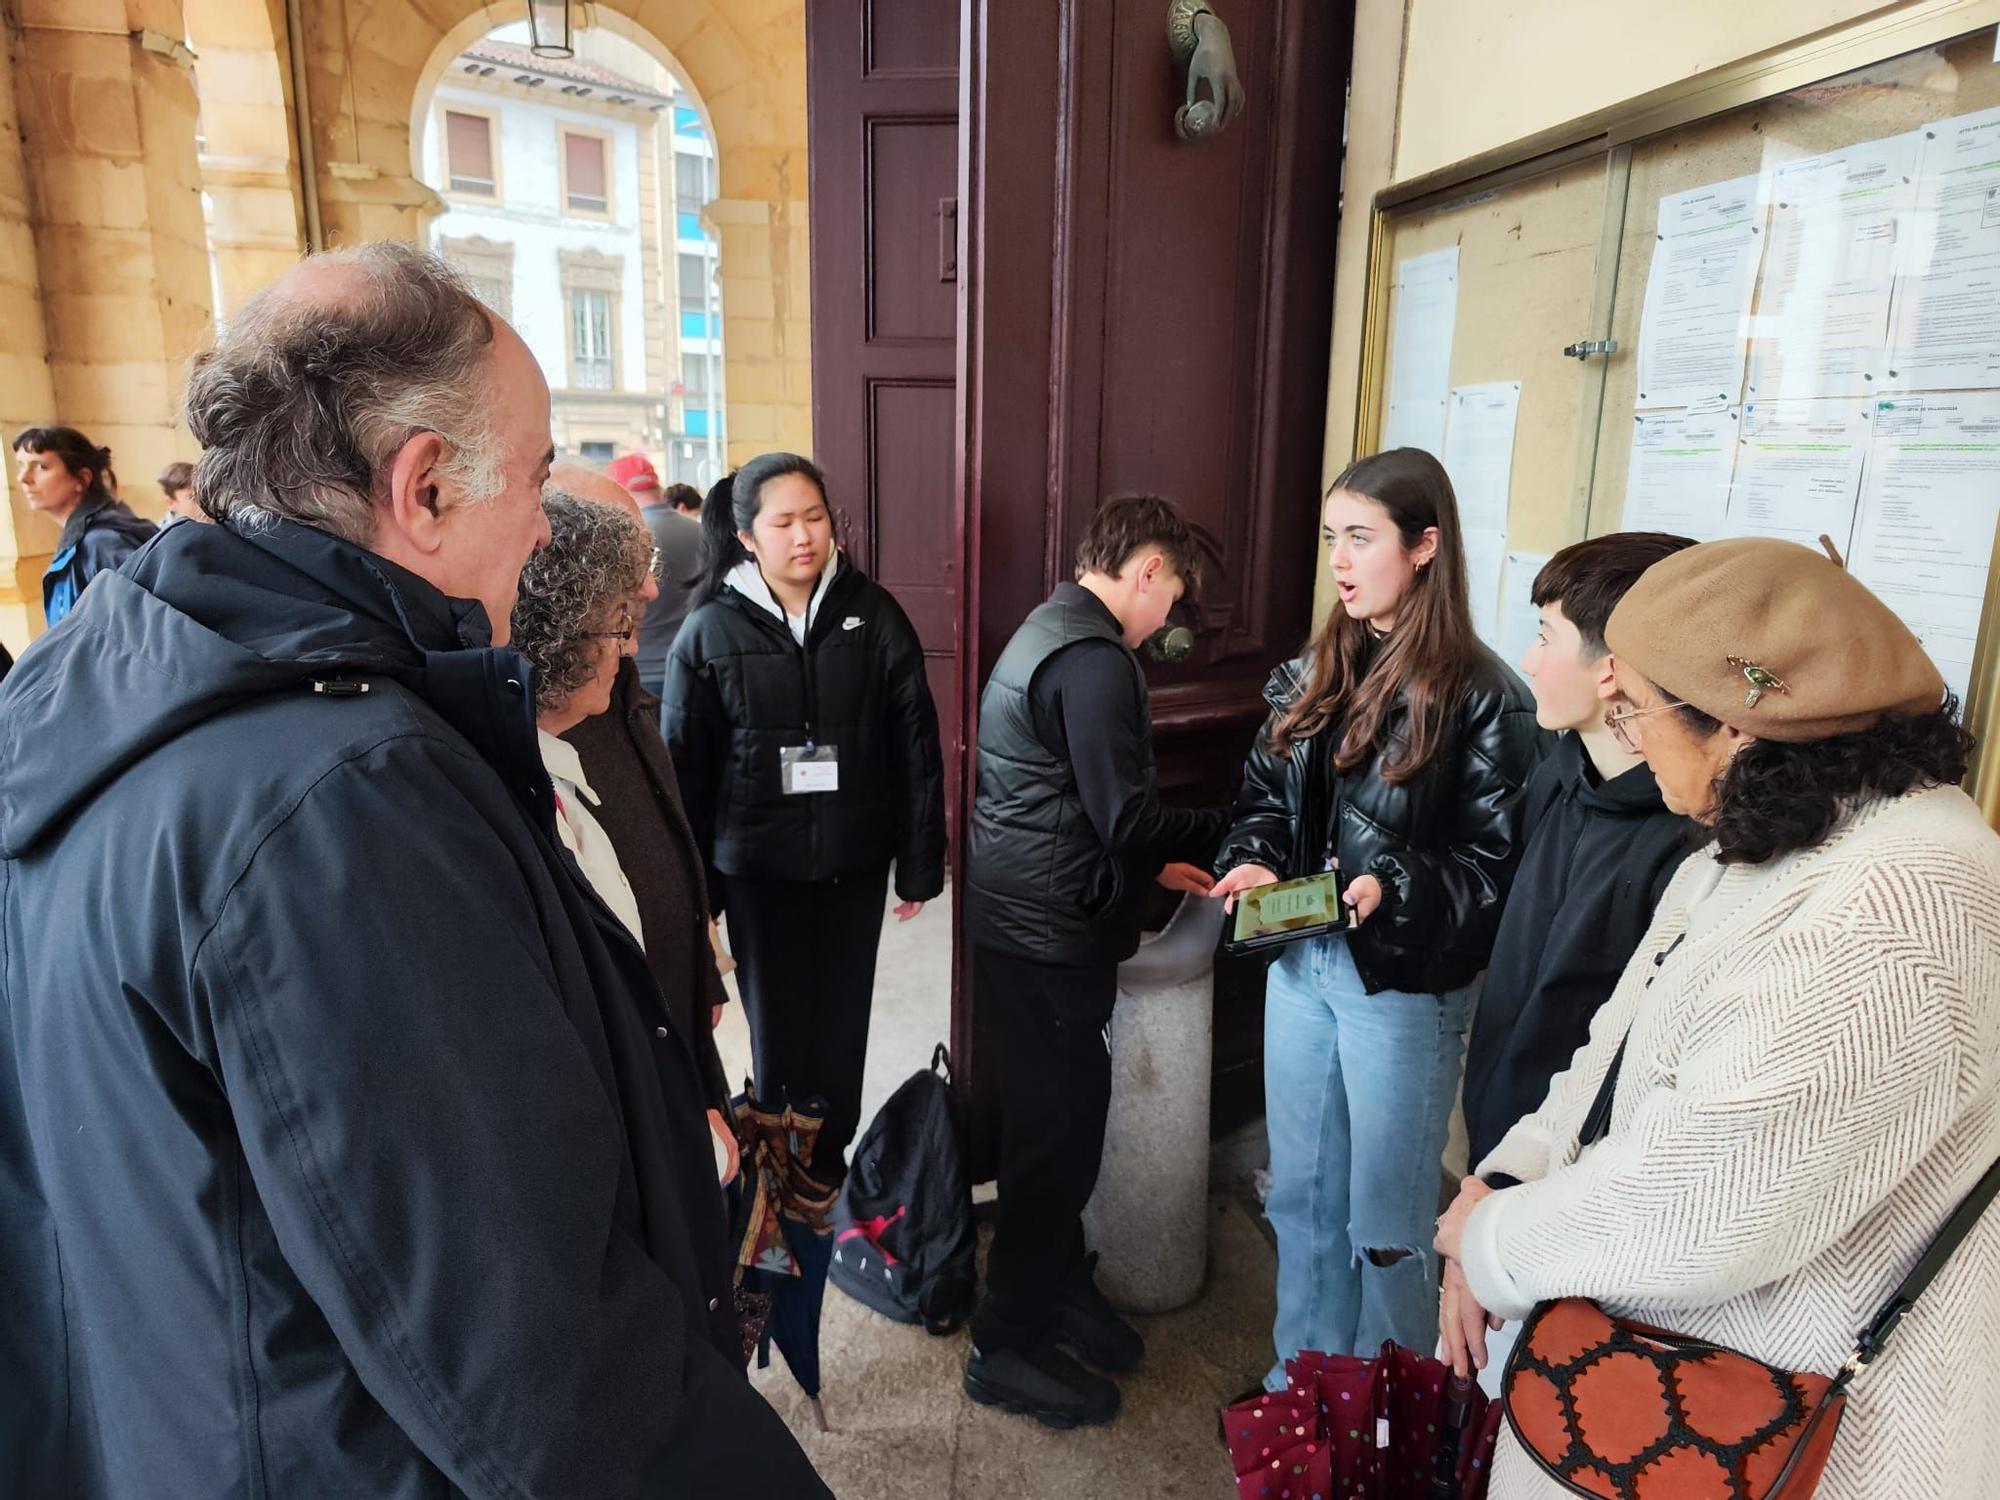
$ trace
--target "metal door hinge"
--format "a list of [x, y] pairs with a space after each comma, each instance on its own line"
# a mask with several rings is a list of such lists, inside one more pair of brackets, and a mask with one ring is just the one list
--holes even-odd
[[1583, 360], [1594, 354], [1610, 355], [1619, 351], [1619, 345], [1616, 340], [1605, 339], [1603, 340], [1582, 340], [1566, 345], [1561, 352], [1564, 356]]

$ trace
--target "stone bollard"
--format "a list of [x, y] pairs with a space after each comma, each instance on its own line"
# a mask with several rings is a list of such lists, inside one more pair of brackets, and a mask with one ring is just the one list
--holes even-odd
[[1099, 1255], [1096, 1280], [1103, 1293], [1122, 1310], [1144, 1313], [1166, 1312], [1192, 1301], [1202, 1288], [1206, 1261], [1214, 954], [1223, 919], [1220, 901], [1188, 897], [1162, 932], [1147, 938], [1119, 971], [1119, 995], [1110, 1027], [1112, 1091], [1102, 1168], [1085, 1216], [1086, 1239]]

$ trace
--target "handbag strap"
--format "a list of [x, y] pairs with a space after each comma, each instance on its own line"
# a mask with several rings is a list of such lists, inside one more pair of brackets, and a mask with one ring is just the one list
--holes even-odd
[[[1829, 1399], [1843, 1391], [1855, 1375], [1883, 1352], [1898, 1325], [1950, 1259], [2000, 1191], [2000, 1160], [1996, 1160], [1945, 1222], [1923, 1254], [1860, 1335], [1854, 1351], [1827, 1393]], [[1613, 1104], [1631, 1032], [1627, 1030], [1579, 1131], [1579, 1148], [1592, 1146], [1609, 1133]], [[1679, 943], [1678, 939], [1653, 960], [1659, 966]]]
[[1854, 1375], [1882, 1353], [1898, 1325], [1971, 1231], [2000, 1189], [2000, 1160], [1996, 1161], [1955, 1209], [1926, 1250], [1857, 1340], [1856, 1349], [1836, 1380], [1836, 1388], [1844, 1387]]
[[[1961, 1244], [2000, 1191], [2000, 1162], [1994, 1162], [1957, 1206], [1917, 1261], [1854, 1342], [1854, 1349], [1826, 1394], [1836, 1396], [1887, 1348], [1889, 1338]], [[1629, 1029], [1621, 1041], [1581, 1127], [1576, 1134], [1577, 1147], [1594, 1146], [1612, 1131], [1612, 1104], [1618, 1095], [1618, 1074], [1624, 1070], [1624, 1055], [1633, 1038]], [[1660, 967], [1688, 935], [1684, 931], [1652, 957], [1655, 969]]]

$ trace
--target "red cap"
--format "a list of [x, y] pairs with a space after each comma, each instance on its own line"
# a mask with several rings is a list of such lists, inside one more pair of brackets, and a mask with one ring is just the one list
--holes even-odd
[[657, 473], [649, 459], [643, 454], [634, 452], [615, 459], [608, 467], [609, 476], [627, 490], [632, 492], [660, 490], [660, 484]]

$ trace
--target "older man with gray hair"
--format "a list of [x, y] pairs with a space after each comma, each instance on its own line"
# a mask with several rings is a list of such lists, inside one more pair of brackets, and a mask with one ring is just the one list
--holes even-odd
[[548, 389], [527, 348], [434, 258], [386, 243], [313, 258], [245, 306], [192, 371], [186, 416], [204, 450], [195, 482], [218, 525], [174, 528], [97, 586], [0, 687], [0, 1279], [0, 1493], [89, 1497], [663, 1497], [826, 1493], [783, 1425], [740, 1375], [722, 1208], [690, 1039], [667, 1024], [643, 952], [564, 861], [536, 738], [533, 670], [507, 642], [522, 567], [549, 535], [540, 493], [551, 459]]

